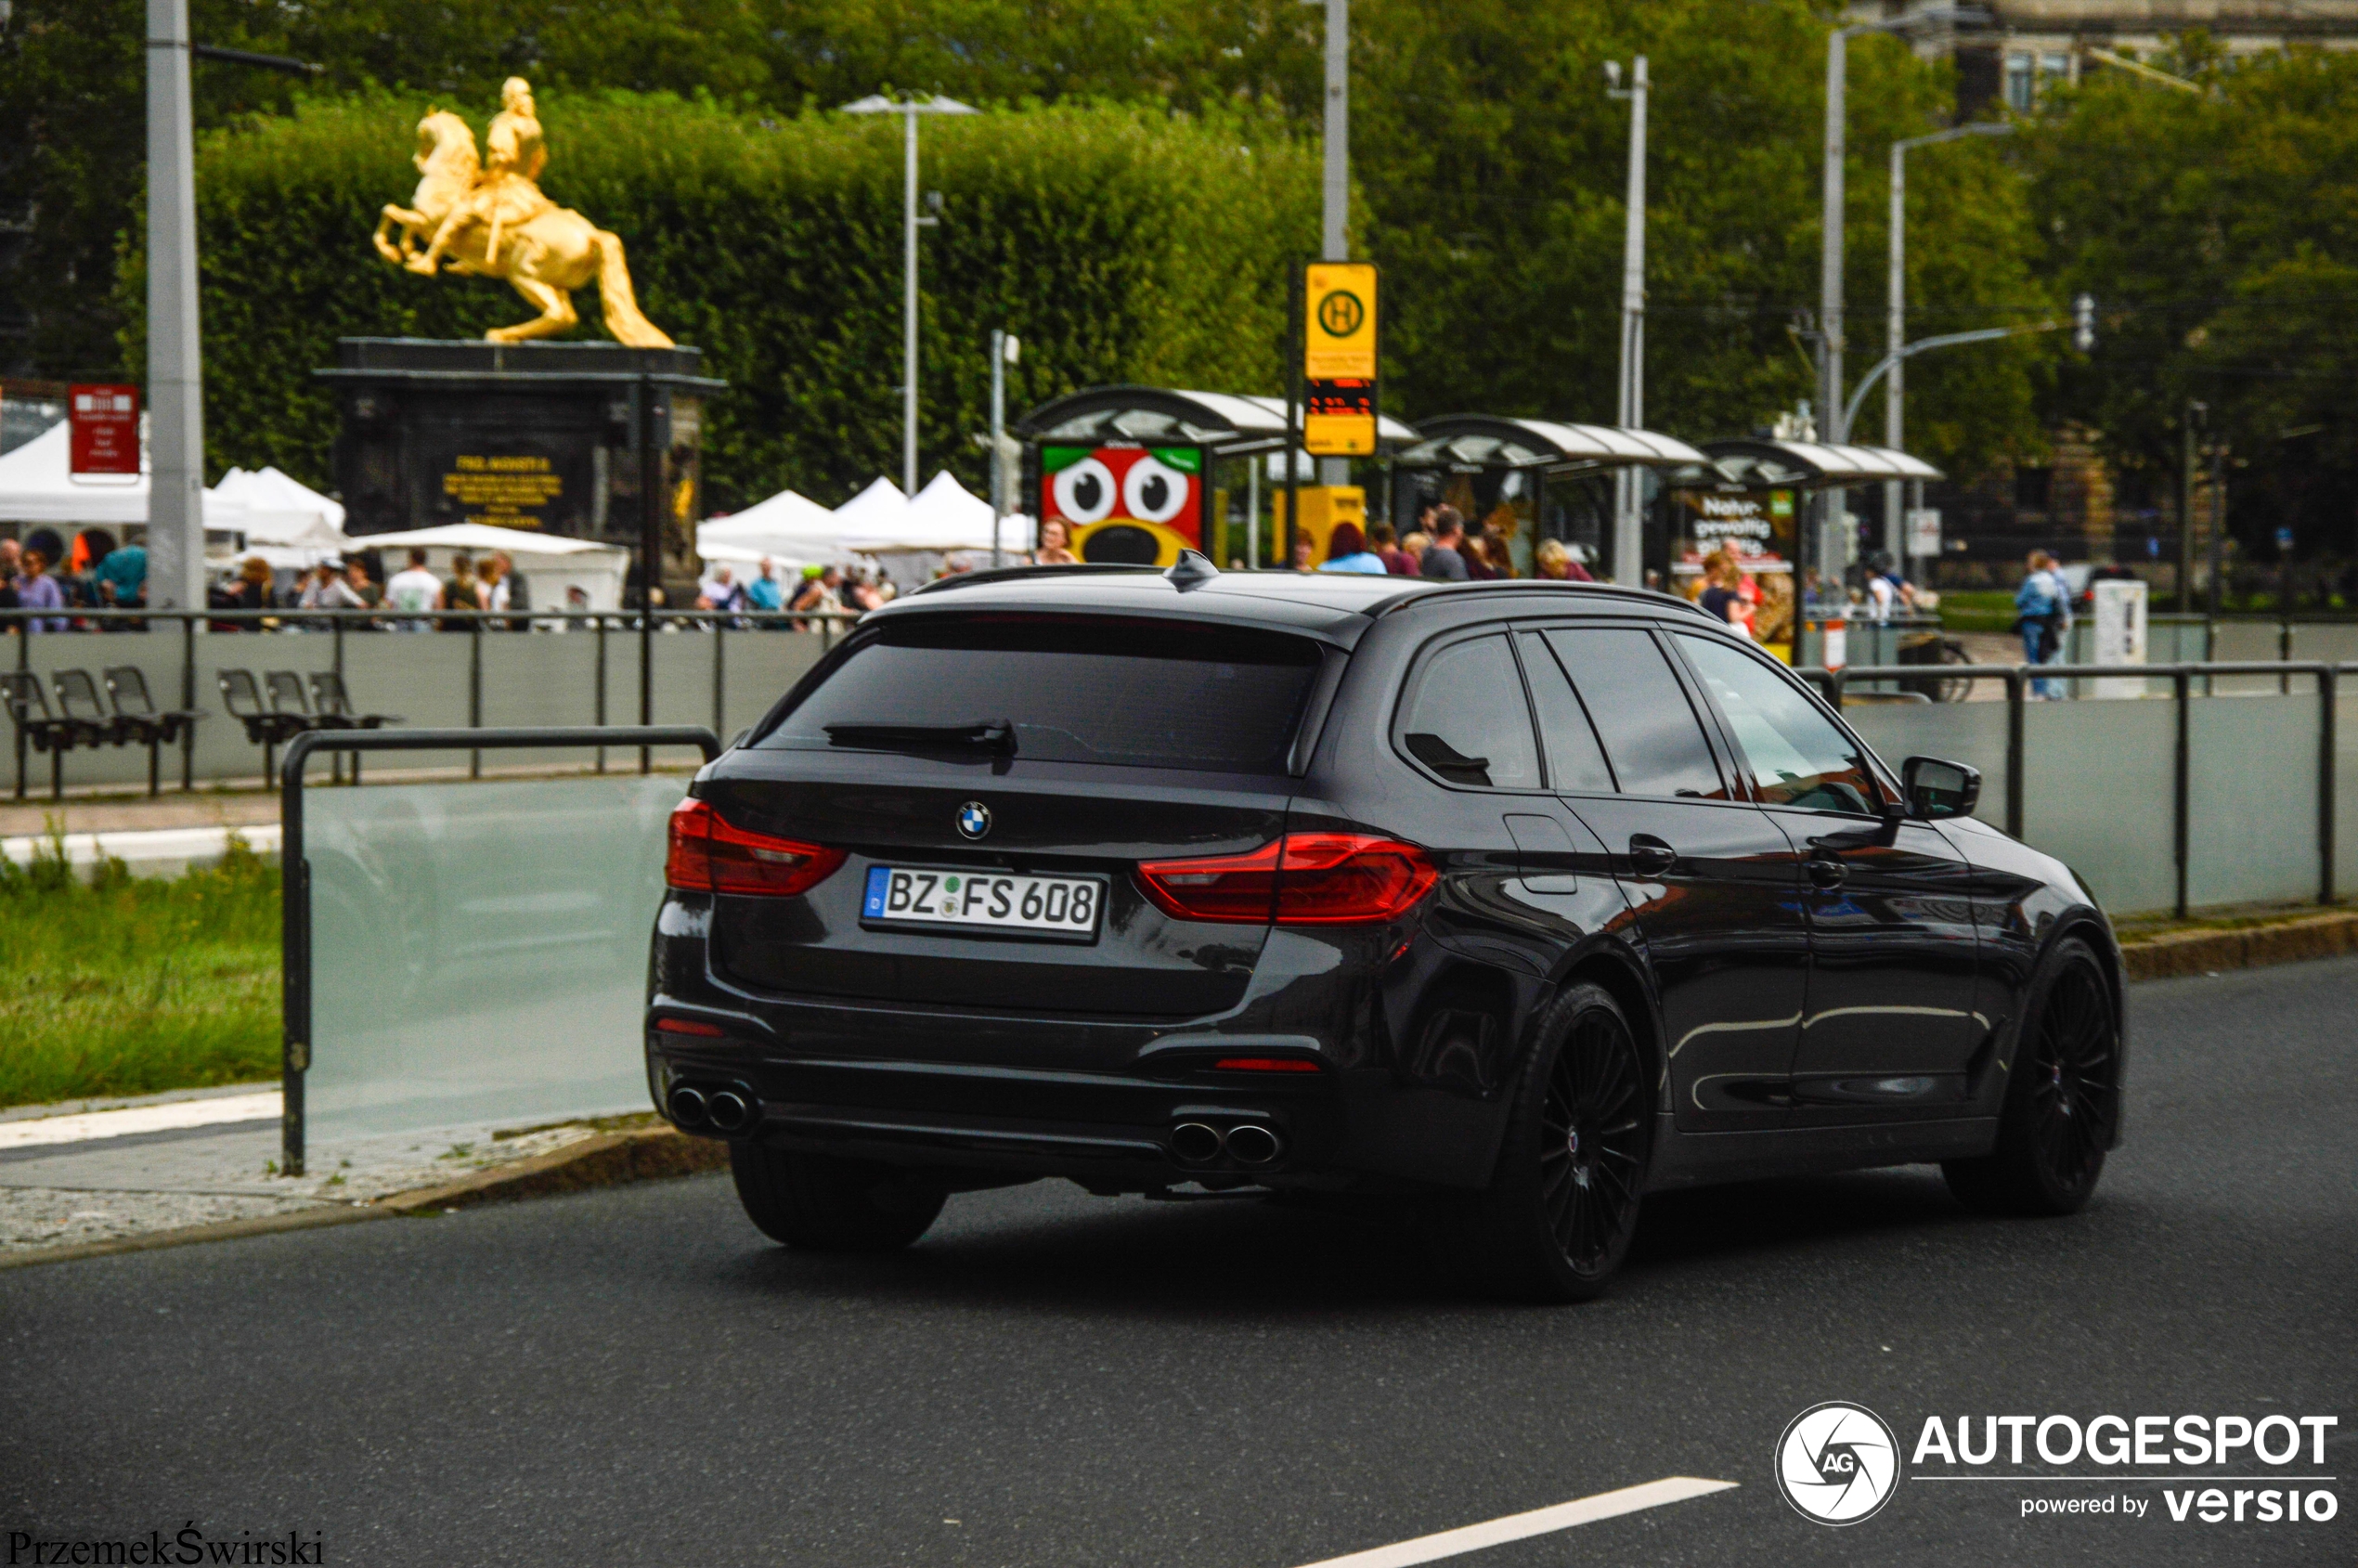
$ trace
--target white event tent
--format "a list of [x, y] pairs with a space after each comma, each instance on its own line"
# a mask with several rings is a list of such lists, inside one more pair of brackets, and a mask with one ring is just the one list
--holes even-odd
[[[144, 446], [141, 474], [77, 479], [71, 473], [71, 434], [69, 422], [61, 422], [0, 458], [0, 523], [51, 525], [62, 528], [144, 525], [149, 518], [149, 484]], [[246, 525], [246, 508], [240, 500], [206, 491], [203, 503], [205, 526], [209, 532], [242, 531]]]
[[[351, 548], [381, 550], [387, 576], [403, 569], [408, 549], [425, 549], [430, 568], [439, 576], [448, 573], [451, 555], [463, 551], [480, 557], [499, 550], [508, 552], [527, 584], [532, 610], [615, 611], [621, 608], [621, 592], [631, 552], [626, 549], [582, 539], [476, 524], [454, 524], [427, 528], [358, 536]], [[570, 602], [569, 590], [580, 589], [583, 602]]]
[[[789, 489], [739, 513], [704, 523], [698, 530], [697, 551], [707, 563], [753, 563], [767, 554], [790, 570], [813, 563], [841, 562], [854, 555], [945, 555], [988, 551], [993, 546], [991, 504], [971, 493], [944, 469], [913, 498], [906, 497], [892, 480], [880, 476], [833, 512]], [[1012, 552], [1027, 547], [1030, 520], [1012, 514], [1000, 524], [1004, 547]]]

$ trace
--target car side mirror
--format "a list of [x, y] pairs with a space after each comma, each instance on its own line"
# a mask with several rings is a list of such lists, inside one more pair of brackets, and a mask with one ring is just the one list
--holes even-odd
[[1902, 766], [1902, 780], [1910, 810], [1924, 821], [1971, 816], [1977, 806], [1982, 782], [1979, 771], [1968, 765], [1918, 755], [1906, 759]]

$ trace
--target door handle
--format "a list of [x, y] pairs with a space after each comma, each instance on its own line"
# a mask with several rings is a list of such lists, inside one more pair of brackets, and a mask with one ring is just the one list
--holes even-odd
[[1836, 859], [1813, 857], [1805, 862], [1805, 869], [1811, 883], [1820, 889], [1830, 890], [1838, 888], [1847, 879], [1847, 865]]
[[1633, 867], [1639, 875], [1656, 875], [1665, 873], [1676, 863], [1677, 851], [1665, 841], [1651, 835], [1634, 834], [1629, 842], [1629, 856]]

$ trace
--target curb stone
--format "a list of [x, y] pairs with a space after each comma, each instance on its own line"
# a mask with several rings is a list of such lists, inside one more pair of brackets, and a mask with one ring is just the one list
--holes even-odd
[[595, 1134], [550, 1153], [478, 1173], [451, 1183], [390, 1195], [372, 1202], [309, 1207], [284, 1212], [103, 1240], [0, 1255], [0, 1270], [303, 1229], [394, 1218], [428, 1216], [461, 1208], [725, 1169], [730, 1161], [725, 1142], [692, 1137], [663, 1126]]
[[2288, 921], [2234, 929], [2176, 931], [2122, 944], [2121, 954], [2128, 979], [2133, 981], [2196, 975], [2328, 957], [2358, 952], [2358, 912], [2322, 914]]

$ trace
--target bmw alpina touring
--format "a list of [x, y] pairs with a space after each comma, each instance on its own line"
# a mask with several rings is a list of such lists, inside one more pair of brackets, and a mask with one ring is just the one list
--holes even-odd
[[684, 1132], [727, 1139], [745, 1210], [770, 1237], [801, 1249], [884, 1250], [918, 1238], [952, 1194], [1056, 1175], [1101, 1194], [1212, 1190], [1328, 1203], [1398, 1202], [1486, 1289], [1558, 1301], [1594, 1295], [1626, 1252], [1645, 1194], [1704, 1183], [1935, 1161], [1960, 1199], [1983, 1212], [2063, 1213], [2086, 1202], [2118, 1133], [2124, 1048], [2118, 953], [2097, 903], [2066, 868], [1976, 820], [1976, 772], [1926, 757], [1889, 769], [1811, 689], [1729, 628], [1663, 595], [1588, 585], [1222, 573], [1194, 555], [1172, 568], [1021, 568], [943, 581], [871, 616], [696, 781], [671, 823], [667, 895], [654, 927], [645, 1040], [654, 1102]]

